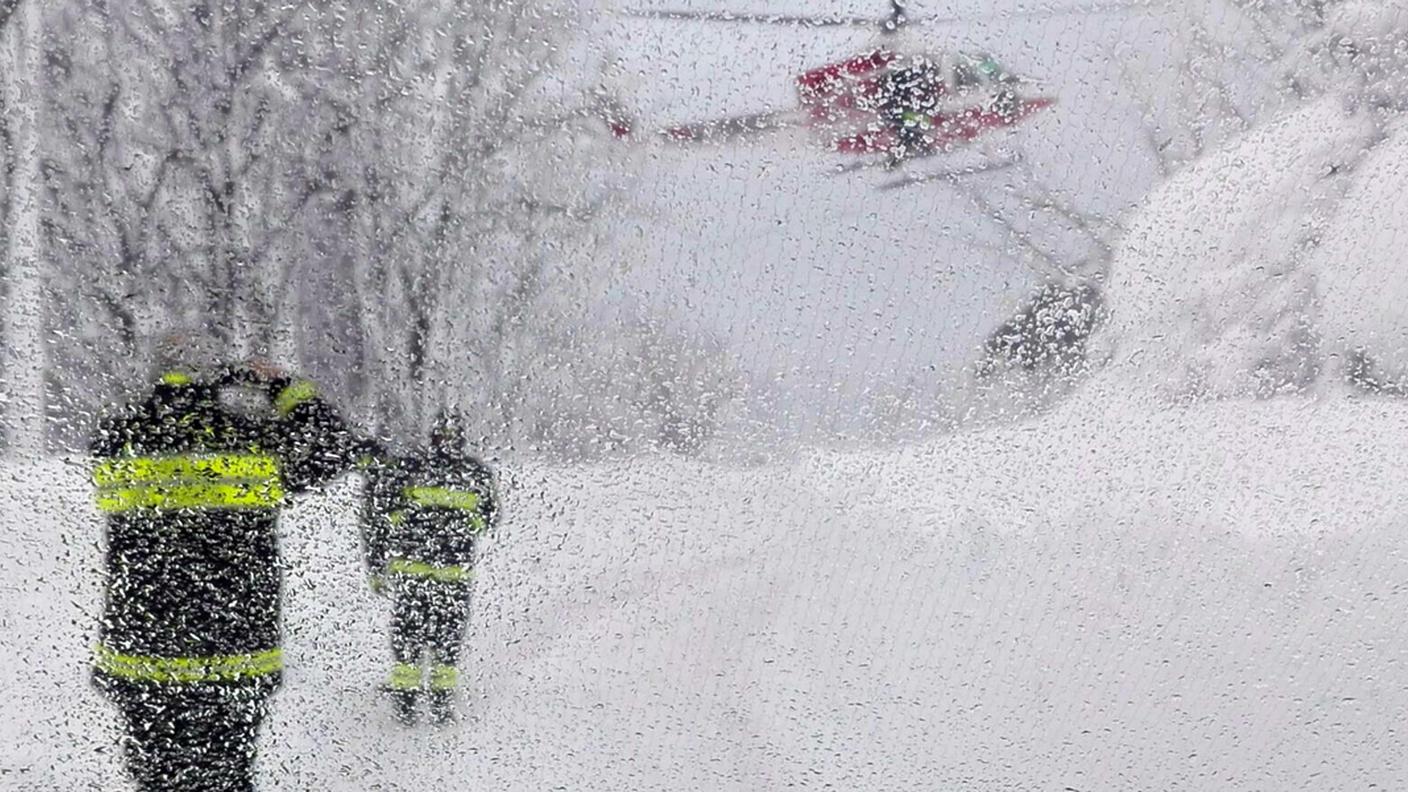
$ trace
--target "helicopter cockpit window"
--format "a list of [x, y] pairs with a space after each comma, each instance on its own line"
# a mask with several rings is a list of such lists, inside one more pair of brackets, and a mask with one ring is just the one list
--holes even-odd
[[977, 71], [983, 75], [988, 81], [1001, 83], [1010, 81], [1014, 78], [1003, 66], [990, 56], [984, 54], [975, 58]]
[[911, 110], [918, 110], [932, 107], [935, 95], [942, 92], [945, 80], [943, 70], [937, 65], [927, 61], [917, 61], [891, 71], [882, 82], [881, 98], [884, 103], [893, 107]]

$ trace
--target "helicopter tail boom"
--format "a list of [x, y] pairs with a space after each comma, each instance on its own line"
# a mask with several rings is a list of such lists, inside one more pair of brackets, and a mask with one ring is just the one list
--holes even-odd
[[688, 143], [720, 141], [764, 133], [801, 124], [801, 119], [793, 109], [750, 114], [673, 126], [660, 131], [659, 135], [669, 143]]

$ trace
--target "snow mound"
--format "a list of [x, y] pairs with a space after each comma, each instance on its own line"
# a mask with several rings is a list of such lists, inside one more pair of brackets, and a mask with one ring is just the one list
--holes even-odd
[[1313, 258], [1313, 268], [1320, 276], [1322, 307], [1319, 328], [1329, 353], [1364, 350], [1382, 372], [1399, 381], [1408, 376], [1408, 256], [1408, 238], [1401, 219], [1408, 215], [1408, 121], [1397, 121], [1388, 128], [1388, 138], [1369, 152], [1356, 169], [1356, 178]]
[[1374, 140], [1375, 127], [1368, 113], [1347, 113], [1340, 98], [1326, 97], [1249, 132], [1227, 148], [1190, 165], [1154, 191], [1131, 218], [1112, 265], [1108, 292], [1112, 315], [1104, 334], [1115, 345], [1114, 362], [1132, 388], [1171, 401], [1186, 397], [1264, 395], [1300, 385], [1315, 374], [1309, 321], [1315, 297], [1315, 278], [1305, 258], [1348, 186], [1346, 175]]

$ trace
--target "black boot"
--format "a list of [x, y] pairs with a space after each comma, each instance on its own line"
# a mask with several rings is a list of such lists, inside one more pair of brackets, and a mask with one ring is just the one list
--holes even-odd
[[393, 714], [400, 723], [407, 726], [414, 725], [418, 719], [418, 691], [393, 691], [389, 694], [391, 698]]
[[430, 718], [434, 724], [443, 725], [453, 723], [456, 719], [454, 708], [454, 692], [450, 690], [438, 690], [430, 692], [429, 704]]

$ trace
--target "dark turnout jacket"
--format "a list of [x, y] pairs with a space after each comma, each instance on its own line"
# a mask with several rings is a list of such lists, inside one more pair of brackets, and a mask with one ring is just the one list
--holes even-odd
[[[280, 647], [281, 584], [275, 519], [288, 494], [304, 491], [338, 475], [369, 451], [307, 381], [256, 382], [237, 374], [213, 383], [195, 381], [180, 372], [169, 372], [145, 400], [102, 423], [92, 442], [97, 508], [106, 516], [106, 604], [94, 660], [97, 682], [191, 683], [277, 682], [283, 665]], [[242, 407], [230, 402], [231, 396], [242, 397]]]
[[449, 582], [466, 581], [470, 578], [476, 538], [495, 523], [497, 506], [491, 471], [484, 464], [470, 456], [428, 451], [420, 454], [386, 459], [371, 471], [367, 488], [363, 523], [368, 566], [373, 574], [391, 574]]

